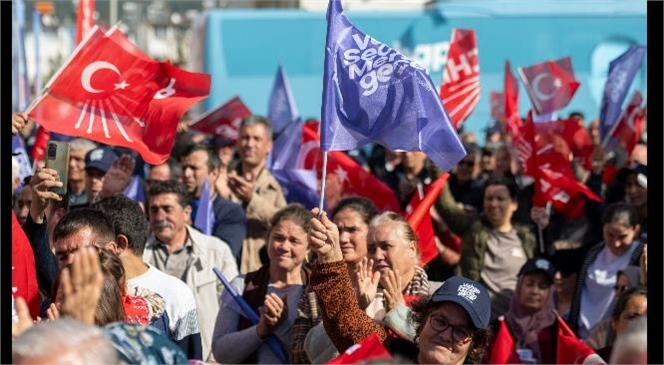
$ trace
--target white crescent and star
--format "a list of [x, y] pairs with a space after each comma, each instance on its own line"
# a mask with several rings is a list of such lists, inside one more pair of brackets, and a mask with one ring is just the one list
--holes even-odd
[[[88, 92], [94, 94], [104, 92], [104, 90], [96, 89], [91, 85], [91, 78], [96, 72], [100, 70], [107, 69], [112, 71], [121, 77], [120, 71], [118, 69], [115, 65], [109, 62], [105, 61], [94, 61], [86, 66], [81, 75], [81, 84], [84, 89]], [[114, 90], [125, 89], [130, 85], [123, 79], [120, 83], [114, 84]]]
[[555, 96], [557, 90], [561, 85], [561, 81], [555, 77], [552, 84], [555, 86], [555, 90], [549, 93], [545, 93], [541, 91], [540, 85], [541, 81], [546, 78], [551, 78], [552, 76], [547, 72], [543, 72], [538, 74], [537, 74], [533, 80], [533, 90], [536, 96], [540, 100], [548, 100]]

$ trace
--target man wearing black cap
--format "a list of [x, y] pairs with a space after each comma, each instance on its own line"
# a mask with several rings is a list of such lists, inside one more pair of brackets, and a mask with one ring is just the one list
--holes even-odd
[[114, 160], [118, 157], [112, 148], [103, 146], [89, 151], [85, 157], [86, 185], [86, 192], [88, 196], [88, 204], [92, 204], [100, 199], [103, 185], [104, 177], [111, 166]]

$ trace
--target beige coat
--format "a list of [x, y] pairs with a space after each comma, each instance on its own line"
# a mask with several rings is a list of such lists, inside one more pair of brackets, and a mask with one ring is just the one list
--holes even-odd
[[[193, 242], [192, 259], [193, 265], [189, 269], [184, 281], [193, 291], [196, 303], [202, 343], [203, 357], [204, 361], [213, 361], [211, 350], [212, 336], [220, 303], [220, 298], [223, 287], [211, 268], [217, 267], [225, 277], [230, 281], [238, 275], [237, 263], [227, 243], [214, 236], [205, 235], [191, 226], [185, 226]], [[144, 251], [143, 260], [161, 270], [164, 264], [156, 261], [153, 253], [158, 244], [154, 237], [150, 237]]]
[[[246, 204], [236, 196], [232, 194], [230, 200], [237, 203], [243, 204], [246, 213], [247, 231], [247, 235], [243, 241], [243, 245], [240, 264], [240, 273], [245, 274], [259, 269], [262, 265], [259, 254], [266, 242], [269, 223], [274, 214], [287, 205], [281, 186], [265, 167], [259, 174], [255, 182], [252, 198], [248, 204]], [[237, 169], [238, 175], [243, 176], [240, 165]]]

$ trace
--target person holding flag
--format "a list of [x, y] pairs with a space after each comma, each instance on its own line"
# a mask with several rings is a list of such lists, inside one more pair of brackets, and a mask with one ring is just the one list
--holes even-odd
[[[568, 327], [554, 309], [553, 294], [553, 285], [555, 278], [556, 270], [551, 262], [543, 258], [529, 259], [520, 269], [515, 292], [510, 303], [510, 309], [504, 317], [500, 317], [494, 324], [494, 339], [488, 356], [487, 363], [494, 364], [536, 364], [540, 363], [553, 364], [566, 363], [571, 359], [573, 363], [601, 363], [605, 363], [591, 348], [572, 335], [564, 331]], [[561, 341], [561, 336], [567, 336], [570, 341]]]

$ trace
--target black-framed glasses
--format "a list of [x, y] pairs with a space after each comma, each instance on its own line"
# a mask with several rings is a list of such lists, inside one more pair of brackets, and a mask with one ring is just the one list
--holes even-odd
[[460, 343], [464, 342], [472, 336], [472, 332], [464, 327], [460, 327], [451, 325], [449, 321], [445, 316], [432, 314], [429, 318], [432, 329], [437, 332], [441, 333], [445, 331], [449, 328], [451, 328], [452, 338], [455, 342]]

